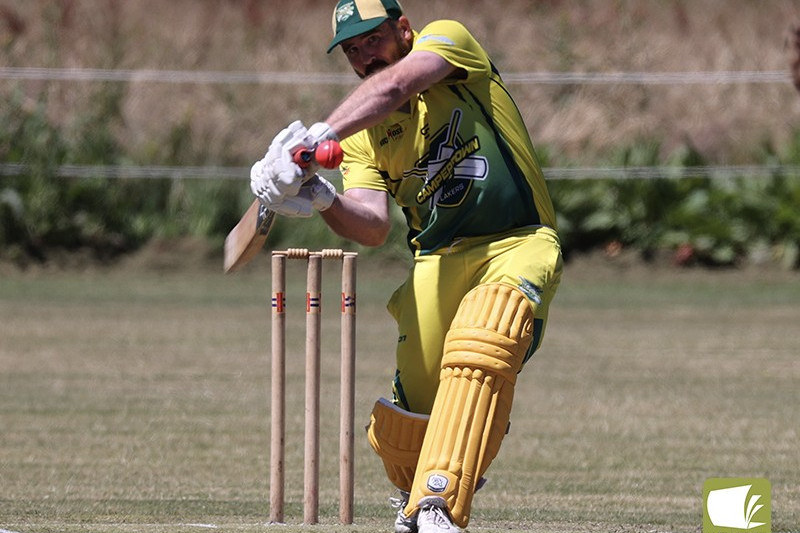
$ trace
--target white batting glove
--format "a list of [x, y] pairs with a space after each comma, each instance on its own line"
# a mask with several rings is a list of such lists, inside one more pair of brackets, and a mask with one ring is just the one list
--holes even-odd
[[313, 208], [321, 212], [327, 210], [333, 203], [336, 197], [337, 193], [333, 184], [319, 175], [315, 174], [312, 178], [307, 181], [301, 188], [297, 196], [299, 198], [305, 198], [309, 200]]
[[295, 121], [278, 133], [271, 143], [265, 157], [251, 168], [251, 191], [266, 205], [280, 203], [285, 196], [293, 196], [297, 194], [305, 176], [304, 170], [294, 163], [292, 155], [296, 150], [306, 146], [308, 131], [300, 121]]
[[297, 196], [290, 196], [283, 198], [280, 202], [267, 206], [278, 214], [286, 217], [297, 218], [307, 218], [312, 216], [314, 207], [311, 199], [299, 195]]
[[338, 137], [328, 124], [323, 122], [319, 122], [312, 125], [307, 131], [307, 137], [308, 147], [315, 147], [324, 140], [332, 140], [339, 141]]
[[304, 177], [303, 170], [293, 162], [291, 154], [277, 145], [273, 145], [263, 159], [255, 163], [251, 169], [251, 190], [255, 196], [259, 198], [263, 204], [268, 206], [273, 203], [279, 203], [285, 196], [294, 196], [298, 193]]
[[275, 144], [287, 150], [290, 154], [295, 152], [298, 148], [308, 148], [309, 131], [305, 127], [300, 120], [293, 122], [288, 126], [276, 135], [271, 144], [270, 150]]
[[320, 176], [315, 174], [301, 187], [297, 195], [289, 195], [274, 199], [265, 200], [259, 197], [261, 203], [271, 210], [283, 216], [297, 218], [306, 218], [312, 216], [314, 210], [323, 211], [329, 208], [335, 200], [337, 194], [334, 185]]
[[[293, 154], [300, 149], [312, 149], [325, 140], [339, 140], [328, 124], [321, 122], [315, 123], [309, 130], [299, 121], [295, 121], [278, 133], [271, 143], [268, 151], [264, 158], [253, 165], [251, 169], [251, 191], [267, 207], [280, 205], [286, 198], [298, 195], [308, 172], [314, 171], [315, 165], [308, 169], [301, 168], [293, 161]], [[322, 180], [327, 186], [320, 188], [322, 181], [311, 184], [302, 197], [315, 201], [314, 208], [320, 210], [328, 209], [335, 198], [335, 190], [329, 182]], [[305, 206], [299, 212], [305, 213]], [[311, 216], [307, 215], [293, 215], [296, 216]], [[333, 189], [333, 196], [329, 193]]]

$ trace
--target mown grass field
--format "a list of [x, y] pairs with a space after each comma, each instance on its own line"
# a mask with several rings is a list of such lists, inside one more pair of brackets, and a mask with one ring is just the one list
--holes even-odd
[[[392, 491], [364, 438], [357, 435], [356, 525], [345, 527], [336, 525], [338, 416], [333, 409], [323, 420], [323, 457], [322, 526], [301, 527], [303, 276], [292, 277], [289, 385], [288, 526], [268, 526], [269, 280], [265, 259], [252, 268], [233, 276], [197, 269], [184, 272], [118, 271], [5, 274], [0, 279], [0, 530], [27, 533], [54, 532], [143, 533], [221, 531], [390, 531], [393, 517], [386, 502]], [[544, 348], [520, 378], [510, 434], [489, 474], [489, 485], [477, 495], [470, 531], [599, 532], [699, 532], [702, 485], [708, 477], [768, 477], [772, 483], [773, 531], [800, 531], [800, 364], [797, 360], [800, 288], [796, 274], [762, 275], [733, 272], [674, 272], [569, 266], [554, 307]], [[393, 369], [394, 327], [383, 306], [401, 272], [363, 260], [359, 266], [357, 425], [366, 423], [374, 398], [386, 394]], [[323, 405], [337, 405], [338, 293], [336, 273], [326, 269], [325, 345]]]

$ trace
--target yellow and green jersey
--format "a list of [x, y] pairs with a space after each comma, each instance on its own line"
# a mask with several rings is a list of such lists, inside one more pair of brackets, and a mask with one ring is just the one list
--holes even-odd
[[430, 23], [416, 35], [411, 53], [422, 50], [436, 53], [467, 74], [463, 79], [446, 80], [431, 87], [410, 101], [410, 112], [395, 111], [380, 125], [362, 131], [342, 141], [345, 158], [342, 165], [345, 189], [363, 188], [387, 191], [403, 209], [409, 228], [409, 247], [424, 256], [461, 238], [492, 235], [527, 226], [556, 227], [554, 210], [529, 136], [518, 109], [501, 78], [485, 51], [464, 26], [457, 22], [443, 20]]

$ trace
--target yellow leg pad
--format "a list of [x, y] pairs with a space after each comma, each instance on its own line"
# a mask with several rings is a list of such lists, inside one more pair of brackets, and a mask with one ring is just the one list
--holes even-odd
[[375, 403], [367, 430], [369, 443], [382, 460], [389, 480], [399, 489], [410, 492], [421, 448], [428, 423], [429, 416], [409, 412], [395, 405], [383, 397]]
[[516, 379], [532, 339], [533, 312], [524, 295], [514, 287], [501, 284], [486, 284], [475, 288], [464, 297], [445, 340], [440, 382], [420, 455], [408, 505], [404, 511], [407, 517], [418, 511], [416, 503], [424, 496], [439, 496], [445, 499], [454, 522], [461, 528], [467, 527], [476, 484], [498, 452], [508, 425]]

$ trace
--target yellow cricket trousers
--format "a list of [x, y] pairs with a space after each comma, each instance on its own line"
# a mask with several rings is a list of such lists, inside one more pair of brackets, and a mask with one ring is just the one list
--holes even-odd
[[406, 280], [393, 294], [386, 306], [398, 324], [398, 340], [396, 356], [397, 369], [393, 385], [394, 402], [405, 409], [416, 413], [429, 414], [437, 391], [444, 339], [462, 299], [474, 287], [486, 283], [502, 283], [520, 288], [536, 308], [533, 341], [527, 355], [526, 361], [541, 344], [547, 321], [549, 307], [560, 281], [563, 263], [557, 232], [547, 227], [527, 227], [504, 234], [461, 239], [452, 245], [429, 255], [417, 256]]

